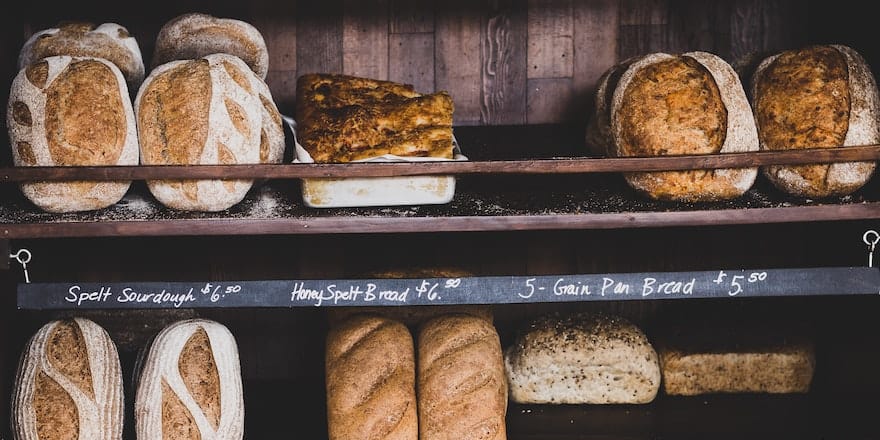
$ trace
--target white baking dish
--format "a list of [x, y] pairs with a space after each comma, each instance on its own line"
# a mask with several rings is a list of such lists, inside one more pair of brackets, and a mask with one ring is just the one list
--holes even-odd
[[[302, 179], [302, 195], [304, 203], [309, 207], [318, 208], [385, 206], [444, 204], [452, 200], [455, 190], [455, 176], [414, 176], [351, 178], [310, 178]], [[385, 155], [353, 162], [397, 162], [456, 161], [468, 160], [461, 152], [457, 142], [453, 137], [454, 159], [448, 159], [428, 157], [403, 157], [392, 155]], [[296, 141], [295, 121], [285, 115], [284, 119], [294, 136], [295, 152], [294, 163], [314, 163], [313, 157]]]

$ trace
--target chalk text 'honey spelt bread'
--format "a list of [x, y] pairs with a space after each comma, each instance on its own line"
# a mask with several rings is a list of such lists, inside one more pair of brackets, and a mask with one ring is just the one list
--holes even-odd
[[169, 61], [195, 59], [216, 53], [224, 53], [240, 57], [261, 80], [265, 80], [268, 71], [269, 57], [263, 35], [251, 24], [237, 19], [221, 18], [199, 13], [189, 13], [178, 16], [163, 25], [158, 34], [152, 64], [154, 68]]
[[452, 129], [453, 101], [447, 93], [441, 92], [425, 95], [416, 92], [411, 85], [341, 75], [323, 74], [309, 74], [298, 77], [296, 105], [297, 139], [315, 162], [346, 162], [389, 154], [405, 157], [424, 157], [453, 158]]
[[199, 319], [176, 322], [162, 330], [155, 338], [150, 347], [138, 379], [134, 412], [137, 438], [141, 440], [196, 440], [205, 439], [228, 440], [242, 440], [244, 431], [244, 407], [239, 357], [236, 341], [228, 329], [220, 323]]
[[418, 426], [415, 381], [415, 364], [413, 342], [410, 332], [403, 324], [387, 318], [366, 314], [351, 317], [332, 329], [327, 335], [325, 360], [328, 430], [330, 440], [418, 440]]
[[[613, 157], [644, 157], [685, 154], [690, 155], [754, 151], [759, 149], [757, 133], [751, 109], [740, 81], [732, 67], [719, 57], [705, 52], [692, 52], [679, 55], [655, 53], [628, 60], [606, 72], [597, 90], [596, 113], [588, 126], [587, 141], [594, 152], [604, 152]], [[654, 199], [692, 202], [730, 199], [739, 197], [752, 186], [757, 174], [756, 168], [655, 172], [633, 172], [623, 174], [630, 186]]]
[[47, 323], [29, 341], [21, 357], [14, 390], [12, 416], [14, 438], [18, 440], [66, 440], [70, 439], [121, 440], [123, 423], [123, 385], [117, 349], [107, 333], [94, 322], [78, 318]]
[[435, 318], [424, 324], [418, 334], [418, 380], [419, 440], [458, 440], [462, 439], [497, 440], [506, 440], [507, 387], [499, 337], [493, 325], [485, 320], [471, 315], [453, 314]]
[[[22, 69], [13, 81], [7, 108], [7, 124], [15, 166], [79, 166], [138, 165], [138, 143], [134, 116], [125, 80], [117, 67], [107, 60], [96, 58], [53, 56], [41, 60]], [[101, 209], [116, 203], [124, 196], [130, 185], [129, 181], [72, 181], [68, 182], [27, 182], [20, 186], [26, 197], [43, 210], [58, 213]]]
[[[134, 103], [141, 140], [141, 161], [149, 165], [222, 165], [278, 162], [283, 158], [284, 138], [280, 116], [265, 84], [249, 70], [240, 58], [225, 54], [215, 54], [194, 60], [170, 62], [154, 69], [141, 88]], [[148, 181], [149, 189], [162, 204], [175, 209], [201, 211], [218, 211], [226, 209], [241, 201], [252, 186], [252, 180], [180, 180]]]
[[[880, 143], [880, 100], [875, 79], [864, 59], [854, 49], [839, 45], [826, 45], [787, 51], [767, 58], [758, 67], [752, 79], [753, 106], [759, 130], [762, 150], [776, 150], [814, 148], [830, 148]], [[771, 165], [763, 167], [764, 173], [777, 188], [796, 196], [814, 198], [848, 195], [867, 183], [876, 166], [876, 161], [827, 164], [783, 166]]]
[[639, 404], [652, 402], [659, 389], [661, 376], [656, 353], [644, 333], [634, 325], [622, 318], [603, 314], [579, 313], [568, 315], [549, 315], [538, 318], [520, 333], [514, 343], [505, 351], [505, 364], [512, 400], [519, 403], [584, 404]]
[[130, 90], [135, 91], [143, 81], [145, 70], [141, 52], [137, 42], [124, 26], [114, 23], [104, 23], [96, 27], [90, 23], [74, 22], [56, 25], [58, 27], [38, 31], [27, 40], [21, 49], [18, 60], [18, 68], [22, 69], [44, 58], [55, 56], [92, 57], [106, 59], [119, 68], [126, 80]]

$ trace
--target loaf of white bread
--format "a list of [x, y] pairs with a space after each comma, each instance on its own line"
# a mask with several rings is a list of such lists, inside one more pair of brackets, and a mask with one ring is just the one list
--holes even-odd
[[145, 70], [141, 52], [136, 40], [125, 27], [115, 23], [104, 23], [96, 27], [93, 23], [71, 22], [58, 25], [54, 28], [44, 29], [33, 34], [23, 45], [18, 58], [18, 68], [22, 69], [44, 58], [55, 56], [92, 57], [106, 59], [118, 67], [125, 78], [130, 91], [137, 90], [144, 77]]
[[216, 53], [227, 53], [240, 58], [264, 81], [268, 72], [269, 58], [264, 38], [256, 28], [248, 23], [237, 19], [221, 18], [199, 13], [188, 13], [174, 18], [165, 24], [160, 30], [157, 37], [152, 64], [154, 68], [169, 61], [195, 59]]
[[[232, 55], [219, 53], [192, 60], [169, 62], [154, 69], [144, 82], [136, 97], [135, 106], [140, 142], [141, 162], [147, 165], [217, 165], [276, 163], [282, 161], [284, 150], [284, 135], [281, 117], [264, 82], [253, 73], [242, 60]], [[252, 186], [253, 181], [242, 179], [225, 179], [221, 180], [175, 180], [147, 181], [150, 191], [163, 204], [173, 209], [199, 211], [222, 211], [241, 201]]]
[[[52, 56], [31, 64], [19, 71], [12, 84], [7, 109], [7, 124], [15, 166], [98, 166], [138, 164], [138, 142], [134, 116], [127, 86], [119, 68], [105, 59], [84, 57]], [[126, 193], [130, 185], [129, 181], [65, 181], [61, 182], [26, 182], [21, 185], [22, 193], [42, 210], [55, 213], [94, 210], [104, 208], [118, 202]]]
[[242, 440], [244, 431], [244, 404], [239, 357], [236, 341], [230, 331], [224, 325], [210, 320], [193, 319], [182, 321], [169, 325], [156, 336], [149, 348], [138, 377], [134, 411], [136, 435], [139, 440], [199, 440], [204, 439], [227, 440]]
[[404, 325], [394, 320], [369, 314], [362, 314], [349, 317], [331, 329], [327, 336], [325, 362], [328, 434], [330, 440], [370, 439], [375, 440], [418, 440], [418, 426], [415, 381], [415, 357], [412, 336]]
[[22, 355], [15, 381], [12, 403], [12, 431], [16, 440], [66, 440], [70, 439], [121, 440], [123, 424], [123, 384], [119, 359], [115, 345], [104, 329], [90, 320], [75, 318], [50, 322], [42, 327], [29, 341]]
[[660, 386], [661, 376], [657, 355], [645, 334], [637, 327], [621, 317], [581, 312], [574, 314], [552, 314], [539, 317], [528, 325], [505, 352], [505, 365], [512, 401], [519, 403], [554, 404], [637, 404], [649, 403], [655, 398]]
[[418, 334], [418, 394], [419, 440], [457, 440], [461, 439], [506, 440], [506, 416], [508, 396], [499, 336], [491, 323], [476, 316], [464, 314], [450, 314], [432, 319], [424, 324]]
[[[678, 55], [654, 53], [630, 59], [609, 69], [600, 79], [595, 100], [595, 112], [588, 125], [586, 142], [594, 154], [616, 157], [649, 157], [671, 155], [695, 155], [755, 151], [759, 149], [758, 137], [752, 112], [741, 82], [732, 67], [719, 57], [707, 52], [691, 52]], [[689, 202], [723, 200], [739, 197], [754, 184], [758, 168], [730, 169], [624, 173], [624, 177], [632, 188], [654, 199]]]
[[[880, 99], [876, 82], [871, 70], [861, 55], [850, 47], [839, 45], [820, 45], [779, 53], [764, 60], [758, 67], [751, 81], [754, 111], [763, 150], [779, 150], [867, 145], [880, 143]], [[869, 181], [876, 167], [875, 161], [825, 164], [787, 165], [770, 165], [763, 168], [764, 175], [780, 190], [799, 197], [816, 198], [847, 195], [857, 190]]]

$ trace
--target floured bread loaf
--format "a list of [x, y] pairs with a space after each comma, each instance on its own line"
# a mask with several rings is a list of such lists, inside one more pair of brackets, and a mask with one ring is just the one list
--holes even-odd
[[674, 395], [694, 395], [716, 393], [805, 393], [809, 391], [815, 367], [814, 347], [811, 341], [799, 333], [765, 326], [728, 323], [724, 325], [679, 326], [664, 337], [658, 347], [665, 394]]
[[228, 440], [242, 440], [244, 430], [244, 406], [238, 349], [234, 337], [226, 327], [214, 321], [194, 319], [177, 322], [165, 328], [156, 336], [143, 363], [137, 386], [134, 412], [136, 425], [136, 435], [139, 440], [196, 440], [205, 439]]
[[70, 439], [121, 440], [123, 423], [123, 385], [119, 359], [115, 345], [105, 331], [95, 323], [85, 319], [75, 318], [67, 320], [50, 322], [41, 328], [31, 339], [23, 352], [16, 379], [12, 404], [12, 429], [17, 440], [66, 440]]
[[[740, 81], [732, 67], [719, 57], [705, 52], [692, 52], [679, 55], [656, 53], [628, 60], [606, 72], [597, 90], [595, 115], [588, 128], [587, 141], [594, 153], [603, 152], [615, 157], [646, 157], [672, 155], [691, 155], [755, 151], [759, 149], [757, 133], [751, 109]], [[623, 174], [630, 186], [654, 199], [688, 202], [722, 200], [739, 197], [751, 187], [757, 175], [757, 168], [655, 172], [635, 172]]]
[[224, 53], [240, 57], [263, 81], [268, 73], [269, 57], [264, 38], [255, 27], [241, 20], [214, 17], [210, 15], [197, 13], [190, 13], [176, 17], [165, 24], [158, 33], [152, 64], [154, 68], [169, 61], [195, 59], [216, 53]]
[[60, 24], [56, 27], [39, 31], [32, 35], [23, 46], [18, 59], [18, 68], [22, 69], [44, 58], [64, 55], [78, 57], [92, 57], [106, 59], [118, 67], [127, 81], [129, 90], [135, 91], [144, 79], [145, 70], [141, 52], [136, 40], [125, 27], [115, 23], [104, 23], [96, 27], [90, 23], [73, 22], [75, 23]]
[[475, 316], [452, 314], [430, 320], [421, 328], [418, 339], [419, 440], [456, 440], [463, 439], [506, 440], [506, 427], [505, 422], [508, 398], [499, 336], [492, 324]]
[[[809, 47], [785, 52], [765, 59], [758, 67], [752, 79], [753, 107], [760, 135], [762, 150], [778, 150], [866, 145], [880, 143], [880, 100], [874, 76], [863, 58], [851, 48], [839, 45]], [[861, 188], [870, 178], [876, 166], [876, 161], [787, 166], [771, 165], [763, 168], [764, 174], [779, 189], [795, 196], [817, 198], [847, 195]]]
[[584, 404], [636, 404], [649, 403], [656, 397], [661, 379], [657, 355], [644, 333], [634, 325], [621, 318], [598, 314], [581, 313], [570, 315], [547, 315], [536, 320], [518, 336], [515, 342], [505, 351], [505, 364], [512, 400], [519, 403]]
[[[138, 143], [134, 116], [125, 80], [117, 67], [105, 59], [62, 56], [52, 56], [23, 68], [13, 80], [7, 110], [7, 123], [15, 166], [83, 166], [138, 165]], [[43, 210], [58, 213], [101, 209], [118, 202], [126, 193], [130, 185], [129, 181], [72, 181], [68, 182], [40, 182], [24, 183], [20, 186], [25, 196]]]
[[[153, 70], [142, 86], [135, 101], [135, 109], [141, 141], [141, 160], [146, 165], [196, 165], [265, 163], [278, 162], [283, 158], [284, 136], [280, 116], [264, 83], [251, 72], [239, 58], [225, 54], [213, 54], [196, 60], [172, 61]], [[252, 180], [184, 180], [148, 181], [149, 189], [162, 204], [175, 209], [201, 211], [218, 211], [226, 209], [241, 201], [252, 186]]]
[[357, 314], [329, 331], [326, 342], [326, 379], [328, 430], [330, 440], [364, 439], [377, 440], [418, 440], [418, 427], [415, 382], [415, 365], [413, 343], [409, 330], [400, 322], [377, 316]]

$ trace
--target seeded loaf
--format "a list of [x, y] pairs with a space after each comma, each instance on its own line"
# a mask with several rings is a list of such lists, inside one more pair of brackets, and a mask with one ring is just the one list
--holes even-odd
[[[7, 124], [15, 166], [75, 166], [138, 165], [138, 143], [134, 115], [125, 81], [119, 69], [112, 63], [104, 59], [83, 57], [53, 56], [41, 60], [22, 69], [13, 81], [7, 108]], [[55, 213], [94, 210], [104, 208], [118, 202], [126, 193], [130, 185], [129, 181], [72, 181], [68, 182], [28, 182], [21, 185], [23, 194], [42, 210]]]
[[239, 357], [236, 341], [230, 331], [221, 324], [210, 320], [192, 319], [174, 323], [162, 330], [154, 339], [150, 346], [138, 379], [134, 411], [136, 433], [138, 440], [198, 440], [203, 439], [242, 440], [244, 431], [244, 407]]
[[95, 323], [85, 319], [75, 318], [47, 323], [30, 339], [22, 355], [15, 383], [13, 399], [12, 429], [16, 440], [63, 440], [72, 439], [121, 440], [123, 423], [123, 385], [119, 359], [115, 345], [105, 331]]
[[[753, 105], [760, 135], [761, 147], [765, 150], [777, 150], [815, 148], [832, 148], [880, 143], [880, 100], [874, 76], [863, 58], [851, 48], [840, 45], [823, 45], [788, 51], [767, 58], [758, 67], [752, 78]], [[818, 198], [847, 195], [861, 188], [870, 178], [876, 166], [876, 161], [786, 166], [770, 165], [763, 168], [764, 175], [780, 190], [799, 197]]]
[[158, 34], [152, 64], [153, 68], [174, 60], [184, 60], [201, 58], [216, 53], [226, 53], [240, 58], [264, 81], [268, 72], [269, 58], [267, 49], [263, 36], [255, 27], [248, 23], [237, 19], [221, 18], [199, 13], [191, 13], [178, 16], [163, 25]]
[[506, 440], [506, 416], [508, 396], [499, 337], [493, 325], [485, 320], [471, 315], [451, 314], [432, 319], [424, 324], [418, 334], [418, 380], [419, 440], [456, 440], [463, 439]]
[[534, 321], [518, 335], [515, 341], [505, 352], [505, 363], [512, 401], [520, 403], [553, 404], [640, 404], [652, 402], [659, 389], [661, 376], [656, 353], [644, 333], [634, 325], [623, 318], [602, 314], [580, 313], [567, 315], [556, 314], [543, 316]]
[[[278, 132], [264, 127], [264, 115], [271, 115], [273, 120], [278, 110], [267, 109], [266, 103], [271, 103], [271, 98], [263, 96], [244, 62], [234, 56], [225, 54], [214, 54], [195, 60], [169, 62], [154, 69], [145, 81], [137, 95], [135, 107], [141, 140], [140, 149], [142, 163], [149, 165], [196, 165], [261, 163], [261, 158], [280, 158], [277, 147]], [[175, 209], [197, 211], [219, 211], [229, 208], [242, 200], [252, 185], [252, 180], [227, 179], [223, 180], [181, 180], [147, 181], [150, 191], [162, 204]]]
[[[685, 154], [689, 155], [757, 151], [759, 147], [753, 116], [743, 88], [733, 68], [718, 56], [705, 52], [690, 52], [680, 55], [655, 53], [628, 60], [605, 73], [596, 97], [596, 113], [588, 128], [587, 141], [594, 153], [604, 151], [611, 157], [647, 157]], [[633, 172], [624, 174], [627, 183], [636, 190], [654, 199], [687, 202], [724, 200], [739, 197], [751, 187], [757, 175], [757, 168], [655, 172]]]
[[329, 440], [367, 439], [374, 440], [418, 440], [418, 426], [415, 381], [415, 363], [412, 336], [403, 324], [387, 318], [365, 314], [350, 317], [327, 334], [325, 363], [328, 425]]
[[18, 68], [22, 69], [44, 58], [55, 56], [92, 57], [106, 59], [119, 68], [126, 80], [129, 89], [135, 92], [143, 80], [145, 72], [141, 51], [136, 40], [125, 27], [115, 23], [104, 23], [96, 27], [92, 23], [74, 22], [58, 25], [54, 28], [47, 29], [36, 32], [26, 41], [20, 52], [18, 60]]

